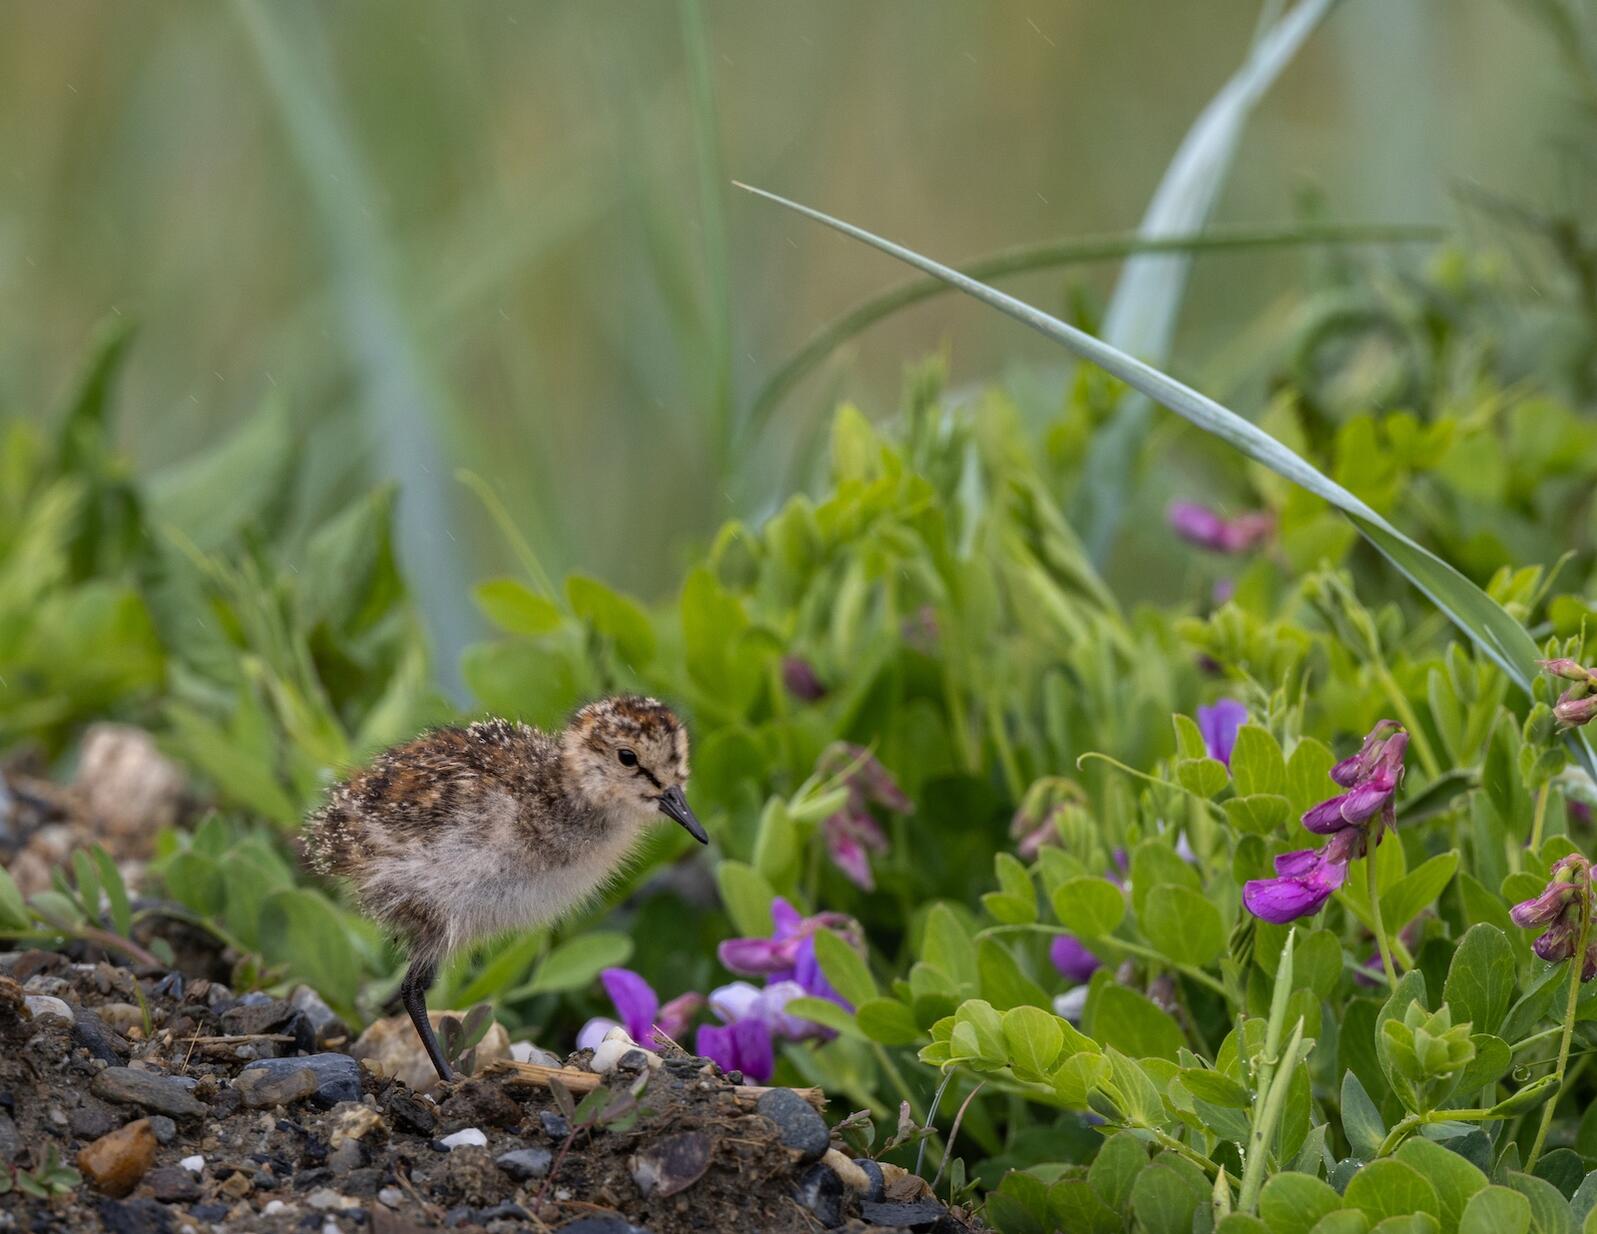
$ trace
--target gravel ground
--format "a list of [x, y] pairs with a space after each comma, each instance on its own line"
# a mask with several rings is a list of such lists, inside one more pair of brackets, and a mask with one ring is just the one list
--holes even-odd
[[[51, 1159], [79, 1170], [82, 1180], [45, 1199], [14, 1186], [0, 1196], [0, 1229], [127, 1234], [207, 1234], [212, 1230], [404, 1233], [422, 1230], [563, 1230], [575, 1234], [684, 1234], [689, 1231], [909, 1230], [952, 1234], [980, 1228], [965, 1214], [944, 1208], [912, 1174], [846, 1157], [805, 1094], [737, 1086], [704, 1059], [623, 1053], [604, 1077], [589, 1071], [586, 1052], [566, 1061], [569, 1095], [552, 1091], [539, 1068], [494, 1063], [481, 1075], [423, 1094], [351, 1057], [347, 1029], [306, 989], [283, 1001], [255, 993], [241, 998], [206, 977], [74, 962], [57, 952], [0, 952], [0, 1180], [46, 1176]], [[608, 1096], [571, 1111], [591, 1087]]]

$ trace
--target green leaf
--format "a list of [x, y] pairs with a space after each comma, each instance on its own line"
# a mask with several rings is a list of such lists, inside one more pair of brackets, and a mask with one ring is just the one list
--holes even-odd
[[768, 935], [772, 922], [770, 908], [777, 895], [770, 882], [751, 866], [739, 861], [723, 860], [717, 866], [715, 876], [722, 903], [738, 935], [756, 937]]
[[1247, 723], [1239, 727], [1231, 761], [1231, 771], [1236, 790], [1241, 795], [1281, 795], [1286, 788], [1286, 762], [1279, 744], [1270, 732], [1257, 724]]
[[1361, 1168], [1348, 1185], [1344, 1198], [1346, 1205], [1361, 1210], [1375, 1224], [1388, 1217], [1423, 1213], [1439, 1221], [1441, 1209], [1436, 1190], [1423, 1174], [1412, 1167], [1393, 1158], [1381, 1158], [1373, 1161]]
[[156, 474], [149, 482], [148, 491], [152, 514], [159, 522], [171, 524], [204, 553], [219, 550], [247, 529], [257, 532], [268, 529], [281, 516], [291, 493], [298, 454], [297, 435], [283, 402], [271, 398], [217, 446]]
[[1456, 849], [1431, 858], [1380, 894], [1384, 927], [1394, 935], [1426, 908], [1435, 905], [1456, 871], [1459, 863], [1459, 854]]
[[922, 951], [922, 960], [951, 979], [957, 987], [975, 987], [978, 981], [976, 949], [964, 927], [948, 905], [938, 902], [927, 914]]
[[1323, 1217], [1313, 1228], [1310, 1234], [1365, 1234], [1370, 1228], [1369, 1218], [1360, 1211], [1352, 1209], [1340, 1209]]
[[168, 892], [180, 903], [204, 916], [217, 916], [221, 914], [226, 902], [225, 884], [222, 870], [216, 862], [195, 852], [179, 852], [162, 866], [161, 878]]
[[[1259, 463], [1341, 510], [1365, 538], [1400, 571], [1527, 694], [1539, 674], [1540, 648], [1516, 619], [1463, 574], [1393, 526], [1373, 508], [1246, 419], [1152, 367], [1070, 325], [956, 271], [852, 225], [760, 189], [739, 184], [748, 191], [833, 228], [945, 282], [1034, 329]], [[1581, 734], [1571, 742], [1588, 771], [1597, 777], [1597, 762]]]
[[1064, 1043], [1059, 1017], [1038, 1007], [1022, 1006], [1013, 1008], [1003, 1014], [1002, 1024], [1004, 1036], [1012, 1063], [1024, 1078], [1041, 1080], [1052, 1072]]
[[1531, 1213], [1531, 1227], [1535, 1234], [1575, 1234], [1574, 1220], [1568, 1202], [1556, 1187], [1542, 1179], [1510, 1170], [1503, 1178], [1504, 1183], [1529, 1201]]
[[531, 981], [515, 993], [520, 997], [588, 988], [605, 968], [624, 965], [633, 952], [633, 942], [629, 936], [616, 931], [591, 931], [565, 940], [551, 950], [539, 966]]
[[1353, 1153], [1363, 1159], [1373, 1159], [1388, 1131], [1379, 1111], [1354, 1072], [1349, 1070], [1344, 1075], [1341, 1091], [1341, 1106], [1343, 1127]]
[[1166, 884], [1155, 888], [1145, 904], [1145, 915], [1141, 923], [1144, 935], [1157, 950], [1177, 963], [1200, 967], [1211, 964], [1226, 948], [1226, 928], [1219, 911], [1212, 902], [1198, 892], [1185, 887]]
[[859, 1028], [870, 1040], [893, 1046], [911, 1045], [920, 1041], [924, 1035], [917, 1023], [911, 1009], [899, 1000], [890, 998], [871, 998], [860, 1003], [856, 1008], [855, 1017]]
[[1485, 1174], [1459, 1154], [1421, 1136], [1414, 1136], [1405, 1141], [1394, 1154], [1394, 1158], [1411, 1166], [1426, 1178], [1434, 1187], [1440, 1207], [1439, 1219], [1443, 1234], [1452, 1234], [1457, 1229], [1468, 1199], [1487, 1187], [1488, 1181]]
[[1525, 1196], [1509, 1187], [1490, 1185], [1472, 1195], [1465, 1206], [1458, 1228], [1458, 1234], [1529, 1234], [1531, 1218], [1531, 1204]]
[[15, 930], [24, 930], [30, 925], [30, 917], [22, 896], [14, 881], [4, 867], [0, 867], [0, 929]]
[[1337, 760], [1331, 749], [1314, 737], [1302, 737], [1295, 745], [1291, 757], [1287, 760], [1284, 791], [1294, 814], [1300, 816], [1329, 795], [1336, 787], [1328, 775]]
[[567, 596], [574, 612], [601, 635], [612, 640], [630, 667], [641, 668], [653, 660], [656, 644], [654, 630], [648, 614], [637, 602], [596, 580], [579, 575], [570, 575], [566, 581]]
[[1290, 816], [1290, 805], [1286, 797], [1278, 794], [1251, 794], [1229, 798], [1222, 804], [1228, 820], [1237, 830], [1245, 833], [1268, 835], [1280, 829]]
[[1090, 1005], [1091, 1025], [1084, 1024], [1083, 1029], [1091, 1037], [1106, 1046], [1113, 1046], [1133, 1058], [1154, 1057], [1175, 1060], [1184, 1042], [1182, 1032], [1173, 1019], [1140, 993], [1120, 985], [1106, 984], [1095, 990]]
[[814, 933], [813, 940], [816, 957], [826, 978], [845, 1000], [856, 1007], [878, 996], [878, 988], [865, 960], [854, 947], [833, 931], [821, 930]]
[[1199, 1205], [1209, 1199], [1202, 1184], [1195, 1185], [1189, 1174], [1174, 1167], [1163, 1155], [1137, 1174], [1132, 1187], [1131, 1207], [1140, 1228], [1148, 1234], [1191, 1234], [1193, 1217]]
[[1091, 1188], [1106, 1205], [1116, 1213], [1122, 1212], [1130, 1202], [1134, 1182], [1139, 1173], [1149, 1164], [1146, 1145], [1134, 1133], [1123, 1131], [1110, 1136], [1102, 1145], [1088, 1170], [1087, 1181]]
[[1306, 1174], [1285, 1172], [1276, 1175], [1266, 1182], [1259, 1195], [1259, 1213], [1273, 1234], [1308, 1234], [1322, 1218], [1342, 1207], [1342, 1199], [1326, 1182]]
[[1187, 791], [1204, 798], [1212, 798], [1224, 789], [1229, 781], [1229, 774], [1224, 764], [1210, 757], [1178, 760], [1175, 767], [1177, 780]]
[[984, 938], [978, 945], [977, 958], [980, 994], [1001, 1011], [1022, 1005], [1045, 1006], [1049, 1001], [1047, 994], [1038, 984], [1025, 975], [1009, 948], [995, 938]]
[[857, 1021], [856, 1017], [829, 999], [809, 997], [791, 999], [785, 1006], [789, 1014], [820, 1024], [844, 1035], [856, 1039], [864, 1039], [866, 1034]]
[[1495, 926], [1483, 923], [1473, 926], [1466, 932], [1453, 955], [1444, 986], [1444, 1000], [1452, 1010], [1454, 1023], [1470, 1022], [1477, 1033], [1494, 1034], [1502, 1023], [1517, 985], [1517, 968], [1514, 951], [1506, 935]]
[[539, 635], [558, 628], [562, 620], [561, 610], [552, 600], [536, 593], [516, 579], [506, 577], [488, 580], [476, 585], [472, 592], [474, 602], [487, 620], [505, 633], [521, 635]]
[[269, 963], [286, 965], [291, 973], [311, 984], [333, 1007], [351, 1007], [361, 971], [347, 929], [335, 908], [320, 893], [302, 888], [277, 890], [263, 902], [259, 918], [262, 951]]
[[1126, 908], [1124, 891], [1106, 879], [1084, 876], [1067, 880], [1052, 893], [1051, 904], [1059, 922], [1080, 938], [1091, 939], [1112, 933], [1124, 918]]

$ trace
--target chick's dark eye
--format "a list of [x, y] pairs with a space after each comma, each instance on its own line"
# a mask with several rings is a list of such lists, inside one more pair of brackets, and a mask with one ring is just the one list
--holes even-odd
[[635, 767], [639, 761], [634, 751], [628, 748], [623, 748], [618, 751], [617, 756], [619, 761], [623, 766], [630, 767]]

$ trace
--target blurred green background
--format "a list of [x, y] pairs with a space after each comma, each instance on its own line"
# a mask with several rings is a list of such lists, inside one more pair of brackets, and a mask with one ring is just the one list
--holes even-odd
[[[510, 551], [456, 469], [483, 475], [554, 575], [575, 567], [652, 598], [726, 514], [760, 515], [803, 479], [813, 438], [840, 397], [880, 416], [895, 406], [903, 363], [944, 345], [956, 386], [1054, 359], [1049, 346], [967, 300], [945, 297], [875, 327], [787, 397], [757, 433], [744, 425], [754, 391], [813, 331], [866, 295], [902, 281], [894, 265], [730, 188], [735, 177], [793, 196], [945, 259], [972, 257], [1017, 243], [1133, 229], [1184, 131], [1240, 60], [1262, 13], [1256, 0], [1018, 3], [665, 2], [152, 1], [135, 5], [9, 3], [0, 50], [0, 315], [6, 323], [0, 406], [45, 418], [97, 322], [114, 312], [142, 323], [123, 392], [122, 443], [143, 469], [176, 464], [276, 397], [305, 434], [310, 509], [328, 509], [385, 475], [403, 481], [400, 546], [448, 673], [475, 630], [465, 582], [506, 568]], [[1506, 0], [1344, 0], [1254, 115], [1216, 217], [1219, 224], [1291, 222], [1305, 210], [1332, 221], [1471, 223], [1455, 192], [1468, 184], [1568, 208], [1580, 170], [1563, 142], [1575, 80], [1558, 72], [1556, 44]], [[1223, 398], [1246, 383], [1245, 341], [1290, 310], [1303, 280], [1300, 252], [1200, 256], [1171, 367]], [[1102, 297], [1116, 270], [1109, 264], [1010, 280], [1018, 294], [1057, 308], [1071, 284]]]

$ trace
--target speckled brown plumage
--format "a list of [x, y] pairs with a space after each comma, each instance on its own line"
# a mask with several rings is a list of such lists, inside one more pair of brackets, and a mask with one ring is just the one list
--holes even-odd
[[587, 900], [621, 869], [646, 825], [663, 813], [706, 840], [681, 791], [688, 774], [688, 738], [676, 715], [654, 699], [625, 695], [588, 704], [558, 736], [495, 717], [466, 727], [438, 728], [380, 754], [333, 789], [324, 805], [307, 821], [307, 853], [318, 872], [348, 879], [361, 907], [405, 944], [413, 962], [402, 993], [417, 1025], [441, 1076], [448, 1072], [426, 1025], [422, 995], [445, 956], [473, 939], [552, 921]]

